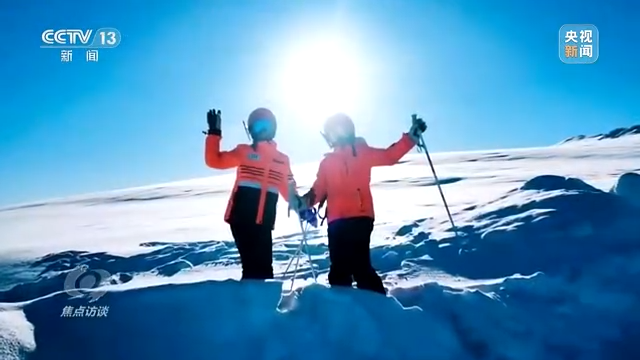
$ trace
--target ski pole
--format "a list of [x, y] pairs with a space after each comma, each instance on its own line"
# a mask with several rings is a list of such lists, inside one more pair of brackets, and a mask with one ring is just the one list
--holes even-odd
[[295, 277], [297, 270], [299, 259], [299, 255], [302, 250], [302, 245], [303, 247], [302, 239], [295, 253], [291, 258], [289, 262], [282, 275], [282, 279], [284, 280], [289, 269], [293, 263], [293, 260], [296, 259], [296, 264], [294, 272], [294, 276], [292, 279], [292, 286], [295, 279]]
[[314, 282], [317, 282], [317, 276], [315, 270], [313, 266], [312, 258], [309, 250], [308, 241], [308, 227], [304, 228], [303, 224], [303, 220], [300, 220], [300, 224], [302, 233], [302, 237], [304, 242], [305, 252], [306, 252], [308, 256], [309, 266], [312, 272], [312, 277], [313, 275]]
[[313, 267], [312, 258], [308, 248], [307, 236], [308, 230], [304, 225], [304, 220], [300, 218], [301, 237], [300, 244], [297, 249], [294, 255], [290, 260], [283, 274], [283, 279], [285, 278], [288, 271], [292, 264], [294, 259], [297, 261], [294, 267], [293, 274], [291, 280], [290, 293], [293, 289], [294, 284], [297, 274], [300, 260], [303, 247], [307, 253], [310, 269], [311, 269], [314, 282], [317, 282], [317, 276], [314, 268]]
[[[426, 145], [423, 134], [421, 134], [419, 139], [418, 146], [419, 149], [423, 149], [427, 159], [430, 167], [432, 171], [435, 182], [440, 194], [446, 211], [453, 230], [456, 237], [460, 237], [452, 216], [447, 202], [439, 180], [434, 166]], [[416, 120], [418, 115], [412, 115], [412, 120]]]
[[[296, 278], [299, 265], [300, 257], [302, 256], [303, 248], [307, 252], [309, 264], [315, 282], [317, 282], [317, 278], [315, 270], [313, 267], [312, 259], [311, 255], [309, 251], [307, 239], [308, 227], [305, 227], [305, 220], [299, 211], [296, 211], [299, 221], [300, 226], [301, 234], [300, 244], [294, 255], [290, 260], [283, 274], [283, 280], [286, 275], [293, 262], [294, 259], [296, 259], [296, 264], [294, 268], [290, 292], [293, 290], [293, 286]], [[291, 181], [289, 183], [289, 194], [296, 194], [295, 182]], [[313, 212], [313, 216], [315, 217], [315, 212]], [[292, 209], [289, 207], [289, 211]]]
[[290, 292], [293, 290], [294, 281], [297, 274], [298, 266], [300, 257], [302, 257], [302, 248], [304, 245], [304, 252], [307, 252], [309, 266], [311, 270], [314, 282], [317, 282], [317, 278], [315, 270], [313, 264], [311, 255], [309, 251], [308, 242], [308, 227], [304, 227], [304, 221], [301, 217], [299, 221], [301, 232], [301, 239], [300, 250], [298, 253], [298, 260], [294, 269], [294, 274], [291, 285]]

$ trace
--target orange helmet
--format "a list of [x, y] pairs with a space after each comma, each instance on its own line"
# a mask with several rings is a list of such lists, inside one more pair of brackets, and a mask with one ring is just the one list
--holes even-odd
[[325, 122], [322, 134], [330, 147], [353, 144], [355, 141], [355, 126], [351, 118], [347, 115], [343, 113], [338, 113], [329, 117]]

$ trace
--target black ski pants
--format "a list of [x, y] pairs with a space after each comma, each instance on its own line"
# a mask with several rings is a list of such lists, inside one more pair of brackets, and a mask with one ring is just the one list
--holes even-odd
[[367, 217], [357, 217], [332, 221], [328, 226], [328, 240], [331, 264], [328, 278], [331, 286], [351, 286], [355, 280], [357, 288], [387, 294], [381, 279], [377, 274], [371, 263], [370, 256], [370, 240], [373, 229], [374, 220]]
[[242, 267], [242, 279], [255, 279], [259, 280], [270, 279], [274, 278], [272, 263], [272, 230], [271, 226], [255, 224], [231, 224], [230, 226], [233, 237], [241, 259]]

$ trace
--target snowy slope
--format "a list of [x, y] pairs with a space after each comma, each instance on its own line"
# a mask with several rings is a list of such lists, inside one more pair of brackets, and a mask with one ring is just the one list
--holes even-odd
[[[456, 153], [432, 154], [461, 236], [454, 236], [422, 154], [410, 155], [395, 167], [376, 169], [373, 178], [377, 215], [372, 252], [373, 264], [383, 276], [393, 298], [357, 291], [338, 291], [325, 288], [328, 263], [324, 228], [311, 231], [310, 251], [321, 285], [311, 285], [310, 264], [302, 258], [294, 295], [280, 296], [292, 283], [242, 283], [232, 280], [239, 278], [238, 256], [222, 218], [233, 176], [222, 176], [55, 200], [0, 209], [0, 359], [454, 359], [639, 359], [640, 317], [640, 176], [627, 173], [640, 172], [640, 135], [630, 135], [613, 139], [586, 139], [551, 147]], [[286, 204], [282, 202], [275, 233], [274, 260], [280, 273], [295, 251], [301, 235], [296, 219], [286, 217]], [[294, 167], [295, 176], [303, 188], [312, 182], [317, 163]], [[96, 286], [90, 273], [103, 278], [102, 287]], [[84, 296], [78, 287], [95, 288]]]

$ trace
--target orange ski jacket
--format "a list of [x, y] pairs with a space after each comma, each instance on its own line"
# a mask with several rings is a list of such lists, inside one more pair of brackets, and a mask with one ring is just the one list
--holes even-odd
[[320, 163], [316, 179], [312, 187], [305, 196], [310, 207], [326, 200], [326, 218], [329, 224], [333, 221], [346, 218], [363, 217], [375, 218], [374, 206], [370, 187], [371, 175], [371, 169], [376, 166], [387, 166], [395, 164], [416, 145], [409, 135], [405, 133], [400, 140], [385, 149], [370, 147], [363, 138], [357, 138], [354, 145], [335, 148], [333, 152], [326, 154], [324, 158]]
[[253, 145], [241, 144], [229, 151], [220, 151], [221, 136], [215, 135], [207, 135], [205, 143], [205, 162], [208, 167], [216, 169], [228, 169], [237, 167], [235, 183], [230, 196], [225, 214], [225, 222], [232, 224], [260, 224], [269, 226], [273, 229], [275, 223], [278, 194], [288, 199], [289, 181], [294, 181], [288, 156], [277, 150], [277, 144], [272, 141], [262, 141]]

